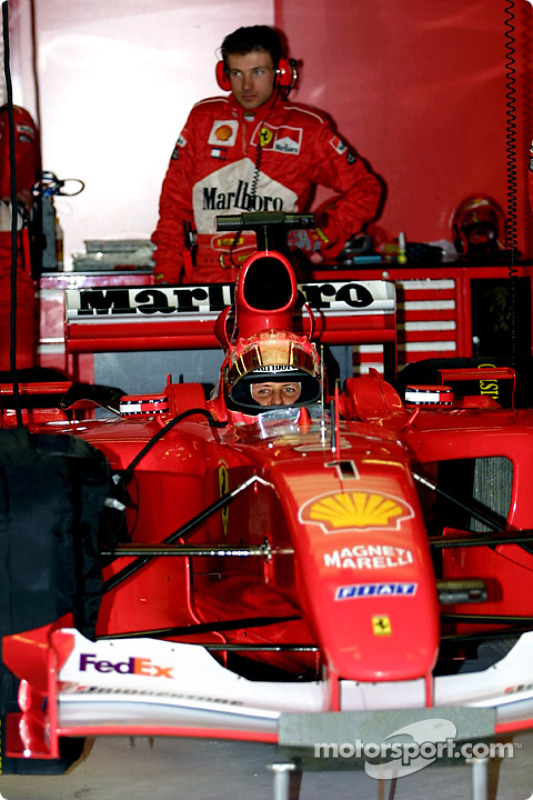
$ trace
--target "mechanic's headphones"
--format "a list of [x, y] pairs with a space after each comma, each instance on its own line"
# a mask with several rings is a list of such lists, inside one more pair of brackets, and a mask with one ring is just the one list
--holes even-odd
[[[275, 80], [275, 86], [284, 89], [290, 89], [294, 87], [297, 79], [297, 67], [296, 62], [292, 59], [280, 58], [277, 69], [275, 71], [276, 75]], [[224, 91], [231, 91], [231, 86], [229, 76], [223, 60], [219, 60], [216, 65], [216, 79], [219, 87]]]

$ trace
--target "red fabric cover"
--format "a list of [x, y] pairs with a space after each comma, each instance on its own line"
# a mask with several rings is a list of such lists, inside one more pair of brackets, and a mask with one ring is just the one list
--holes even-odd
[[[37, 128], [30, 114], [23, 108], [15, 106], [13, 111], [15, 130], [15, 149], [17, 198], [29, 208], [32, 203], [32, 188], [36, 181], [40, 170], [39, 139]], [[0, 198], [11, 198], [10, 182], [11, 176], [9, 149], [8, 107], [4, 104], [0, 109]]]
[[[29, 274], [29, 263], [27, 249], [27, 229], [19, 233], [18, 263], [16, 289], [17, 297], [17, 333], [16, 366], [19, 370], [35, 366], [38, 329], [37, 322], [37, 308], [35, 284]], [[0, 371], [5, 371], [11, 369], [10, 356], [10, 347], [11, 335], [10, 331], [11, 301], [11, 232], [0, 232]]]

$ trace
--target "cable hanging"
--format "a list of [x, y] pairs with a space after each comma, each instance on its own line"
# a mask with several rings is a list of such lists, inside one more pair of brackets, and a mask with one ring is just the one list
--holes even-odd
[[10, 307], [10, 367], [12, 375], [13, 395], [18, 429], [23, 427], [22, 412], [19, 384], [17, 373], [17, 276], [18, 254], [18, 230], [16, 166], [15, 147], [15, 132], [12, 85], [10, 66], [9, 23], [8, 1], [4, 0], [2, 4], [3, 44], [4, 54], [4, 71], [5, 75], [8, 116], [9, 149], [10, 159], [10, 189], [12, 214], [11, 229], [11, 262], [10, 285], [11, 298]]
[[508, 270], [510, 281], [510, 311], [511, 365], [516, 372], [517, 366], [517, 329], [516, 319], [517, 313], [517, 289], [516, 280], [518, 273], [516, 266], [517, 250], [517, 206], [516, 129], [515, 49], [514, 0], [508, 0], [505, 10], [506, 92], [506, 164], [507, 186], [507, 209], [506, 248], [509, 255]]
[[515, 52], [514, 0], [509, 0], [505, 10], [506, 16], [505, 23], [506, 79], [506, 161], [507, 183], [507, 217], [506, 242], [510, 257], [509, 267], [510, 275], [517, 275], [515, 264], [517, 252], [517, 188], [516, 125]]

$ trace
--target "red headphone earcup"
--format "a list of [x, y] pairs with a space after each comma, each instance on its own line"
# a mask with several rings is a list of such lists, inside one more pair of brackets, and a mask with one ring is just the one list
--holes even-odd
[[297, 76], [296, 69], [296, 63], [286, 58], [281, 58], [278, 65], [277, 76], [277, 85], [281, 88], [293, 88]]
[[[286, 58], [281, 58], [276, 73], [276, 85], [282, 88], [293, 88], [297, 76], [295, 63]], [[225, 91], [231, 91], [231, 85], [223, 60], [219, 60], [216, 65], [216, 78], [219, 88]]]
[[230, 82], [223, 60], [219, 60], [216, 65], [216, 78], [219, 88], [225, 91], [231, 91], [231, 86]]

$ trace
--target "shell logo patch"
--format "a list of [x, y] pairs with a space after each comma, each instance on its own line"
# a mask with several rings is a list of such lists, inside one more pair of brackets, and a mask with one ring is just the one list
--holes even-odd
[[235, 120], [216, 120], [213, 124], [208, 140], [208, 145], [223, 146], [233, 146], [236, 141], [238, 126], [238, 122]]
[[334, 492], [310, 500], [301, 508], [299, 513], [300, 521], [320, 524], [325, 532], [329, 533], [351, 529], [365, 530], [386, 529], [399, 529], [401, 522], [414, 516], [414, 512], [411, 506], [399, 498], [375, 492], [359, 491], [348, 492]]
[[220, 141], [224, 142], [228, 141], [232, 134], [231, 128], [227, 125], [223, 125], [217, 129], [216, 129], [215, 133], [215, 137]]

